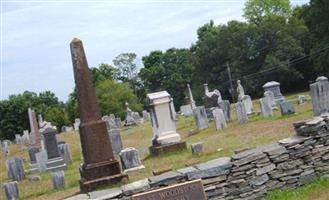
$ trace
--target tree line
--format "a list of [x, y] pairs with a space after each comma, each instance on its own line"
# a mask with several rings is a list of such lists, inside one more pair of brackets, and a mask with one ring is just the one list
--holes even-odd
[[[273, 80], [280, 82], [283, 92], [291, 92], [307, 90], [309, 83], [314, 81], [318, 75], [329, 76], [329, 0], [312, 0], [307, 4], [293, 8], [289, 0], [248, 0], [245, 4], [243, 15], [246, 21], [239, 21], [233, 20], [226, 23], [217, 25], [211, 20], [197, 29], [197, 40], [188, 48], [171, 48], [164, 51], [156, 50], [142, 57], [143, 66], [139, 71], [136, 53], [124, 53], [117, 56], [112, 62], [113, 64], [102, 63], [98, 66], [90, 68], [99, 103], [103, 115], [113, 113], [123, 118], [125, 110], [125, 101], [135, 111], [141, 111], [145, 106], [145, 98], [147, 93], [163, 90], [167, 90], [173, 97], [176, 109], [185, 103], [187, 93], [186, 86], [187, 82], [191, 85], [194, 97], [198, 104], [202, 104], [202, 98], [204, 93], [203, 84], [207, 83], [210, 89], [219, 89], [223, 98], [232, 101], [235, 94], [236, 81], [240, 80], [247, 93], [255, 99], [263, 95], [262, 85]], [[78, 116], [78, 106], [76, 92], [72, 91], [67, 102], [60, 102], [53, 92], [47, 91], [38, 94], [26, 91], [22, 94], [12, 95], [6, 100], [0, 101], [0, 139], [14, 139], [14, 134], [21, 133], [25, 129], [29, 129], [28, 123], [27, 108], [31, 107], [38, 113], [42, 114], [45, 120], [50, 121], [59, 128], [72, 123]], [[234, 90], [231, 89], [228, 72], [230, 67]]]

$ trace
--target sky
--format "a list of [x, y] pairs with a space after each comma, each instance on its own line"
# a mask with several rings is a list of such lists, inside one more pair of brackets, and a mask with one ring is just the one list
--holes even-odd
[[[83, 42], [89, 66], [94, 67], [102, 63], [111, 63], [114, 58], [121, 53], [136, 52], [141, 67], [141, 58], [155, 50], [165, 50], [172, 47], [181, 48], [189, 48], [197, 38], [196, 29], [211, 20], [218, 24], [224, 24], [231, 20], [244, 21], [242, 16], [245, 0], [161, 0], [97, 0], [91, 1], [85, 0], [1, 0], [1, 37], [0, 100], [7, 99], [9, 95], [22, 93], [27, 90], [37, 93], [48, 90], [53, 91], [60, 100], [67, 101], [69, 93], [74, 89], [74, 79], [69, 44], [74, 37], [80, 38]], [[307, 4], [310, 0], [293, 0], [291, 4], [296, 5]]]

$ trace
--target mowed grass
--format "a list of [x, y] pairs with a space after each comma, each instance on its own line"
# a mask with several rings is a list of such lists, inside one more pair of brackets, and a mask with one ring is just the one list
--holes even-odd
[[329, 198], [329, 178], [319, 178], [321, 179], [315, 181], [312, 183], [300, 188], [294, 190], [290, 190], [284, 191], [277, 190], [271, 193], [267, 196], [266, 200], [328, 200]]
[[[197, 131], [193, 117], [186, 118], [180, 116], [177, 125], [177, 132], [181, 134], [183, 140], [187, 142], [188, 148], [187, 150], [167, 154], [156, 157], [150, 156], [148, 149], [151, 144], [151, 139], [153, 134], [150, 122], [147, 122], [142, 125], [134, 126], [131, 130], [124, 126], [121, 131], [122, 139], [124, 147], [134, 147], [139, 150], [143, 165], [146, 169], [128, 173], [129, 177], [129, 182], [131, 182], [152, 176], [152, 171], [160, 171], [168, 169], [176, 169], [188, 166], [224, 156], [233, 156], [234, 150], [246, 148], [252, 148], [261, 145], [277, 141], [295, 134], [292, 123], [296, 121], [310, 118], [313, 115], [311, 102], [308, 102], [301, 106], [297, 104], [297, 94], [289, 95], [287, 99], [292, 100], [296, 110], [296, 114], [282, 117], [278, 109], [273, 116], [265, 119], [258, 115], [251, 116], [249, 123], [241, 125], [236, 120], [235, 110], [233, 105], [231, 111], [233, 120], [228, 124], [228, 128], [222, 131], [216, 131], [214, 122], [210, 122], [208, 130]], [[18, 183], [22, 199], [62, 199], [73, 195], [79, 193], [79, 178], [80, 180], [79, 168], [82, 158], [80, 140], [78, 132], [71, 132], [58, 135], [60, 139], [65, 141], [70, 144], [71, 151], [73, 162], [65, 172], [65, 177], [67, 186], [65, 190], [56, 191], [52, 189], [52, 182], [50, 173], [45, 173], [41, 174], [42, 180], [38, 182], [30, 182], [26, 179]], [[17, 145], [13, 145], [10, 149], [11, 152], [9, 158], [16, 156], [23, 157], [26, 170], [29, 169], [29, 163], [28, 152]], [[200, 141], [204, 142], [204, 153], [201, 155], [192, 155], [189, 145]], [[3, 164], [7, 158], [1, 154], [0, 178], [1, 183], [10, 181], [7, 177], [6, 166]], [[260, 111], [259, 101], [255, 100], [254, 105], [256, 112]], [[4, 197], [3, 189], [1, 191], [0, 198]], [[116, 187], [125, 183], [115, 184]], [[27, 173], [27, 177], [32, 175]]]

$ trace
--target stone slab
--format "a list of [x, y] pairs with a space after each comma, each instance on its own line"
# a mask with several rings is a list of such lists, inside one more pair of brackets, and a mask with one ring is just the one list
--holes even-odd
[[184, 178], [184, 176], [180, 173], [171, 171], [160, 175], [156, 176], [149, 177], [150, 186], [153, 187], [158, 186], [169, 185], [175, 183], [176, 183], [180, 180]]
[[112, 188], [110, 189], [102, 190], [90, 192], [88, 194], [90, 199], [105, 200], [117, 197], [121, 195], [122, 194], [122, 190], [118, 188]]
[[151, 146], [149, 149], [151, 154], [155, 156], [165, 153], [179, 151], [179, 150], [183, 150], [187, 149], [186, 142], [182, 141], [183, 142], [174, 143], [165, 145], [155, 146]]
[[202, 200], [207, 200], [206, 196], [201, 180], [194, 180], [196, 181], [192, 181], [179, 184], [155, 190], [132, 196], [132, 200], [159, 199], [177, 199]]

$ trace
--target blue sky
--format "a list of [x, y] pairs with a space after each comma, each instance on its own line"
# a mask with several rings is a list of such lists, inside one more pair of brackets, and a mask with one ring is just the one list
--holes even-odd
[[[172, 47], [187, 48], [196, 40], [196, 32], [197, 28], [213, 19], [216, 24], [223, 23], [232, 20], [243, 20], [242, 15], [245, 0], [218, 0], [192, 1], [148, 0], [101, 1], [49, 0], [27, 0], [23, 1], [7, 0], [1, 0], [1, 94], [0, 99], [6, 99], [11, 94], [17, 94], [27, 90], [37, 92], [48, 90], [53, 91], [61, 100], [66, 101], [69, 93], [73, 90], [74, 82], [69, 46], [70, 41], [75, 37], [82, 39], [86, 53], [89, 67], [96, 66], [101, 63], [110, 63], [118, 54], [126, 52], [134, 52], [138, 55], [138, 59], [154, 50], [165, 50]], [[291, 4], [300, 5], [309, 2], [308, 0], [294, 0]]]

